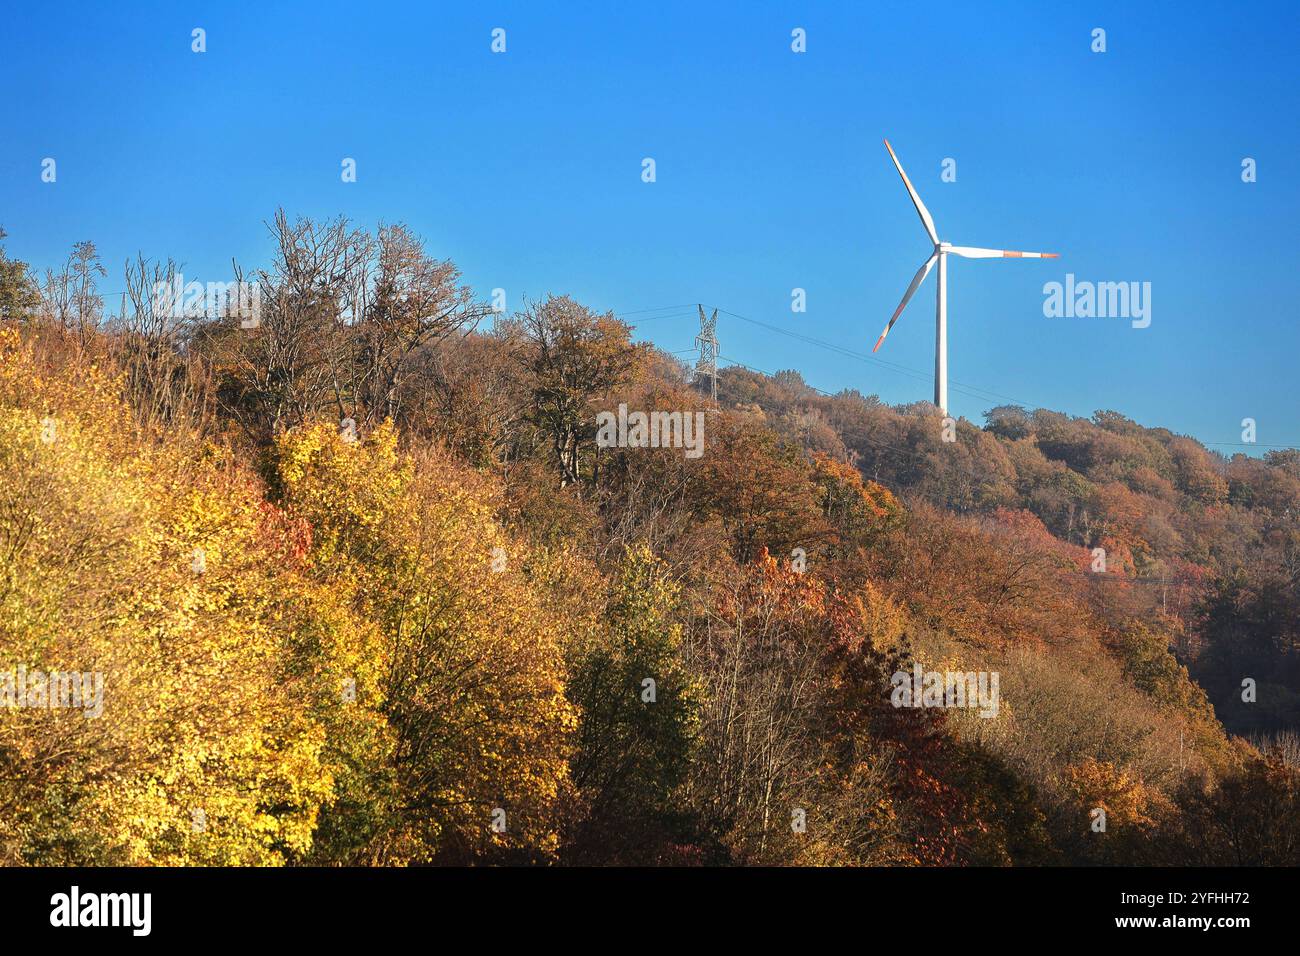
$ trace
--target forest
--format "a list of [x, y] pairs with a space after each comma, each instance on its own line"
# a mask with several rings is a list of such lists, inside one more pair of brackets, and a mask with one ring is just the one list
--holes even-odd
[[[111, 278], [92, 241], [77, 242], [64, 264], [41, 270], [0, 247], [0, 704], [0, 864], [49, 866], [756, 865], [822, 866], [1297, 865], [1300, 847], [1300, 450], [1225, 456], [1190, 438], [1100, 409], [1089, 418], [1010, 405], [988, 408], [983, 422], [946, 422], [930, 403], [892, 407], [856, 390], [825, 395], [789, 369], [770, 376], [735, 365], [718, 369], [717, 399], [685, 362], [637, 338], [630, 324], [560, 294], [497, 313], [408, 227], [293, 218], [281, 210], [267, 224], [267, 261], [233, 276], [257, 291], [254, 320], [235, 307], [189, 309], [158, 293], [183, 273], [177, 261], [138, 256]], [[997, 675], [995, 709], [895, 706], [896, 675], [916, 670]], [[598, 422], [624, 407], [702, 422], [698, 456], [664, 442], [598, 441]], [[99, 675], [100, 710], [36, 706], [17, 691], [19, 671]]]

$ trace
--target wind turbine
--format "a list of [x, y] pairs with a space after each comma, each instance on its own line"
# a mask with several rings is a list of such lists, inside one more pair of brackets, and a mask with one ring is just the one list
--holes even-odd
[[1026, 252], [959, 246], [940, 241], [932, 218], [902, 167], [886, 138], [884, 143], [899, 173], [930, 239], [934, 244], [934, 250], [916, 273], [899, 305], [873, 348], [873, 353], [877, 351], [917, 289], [929, 273], [934, 264], [938, 261], [936, 325], [935, 386], [934, 404], [947, 414], [947, 377], [946, 298], [947, 272], [946, 261], [949, 254], [975, 259], [988, 258], [1057, 258], [1057, 253]]

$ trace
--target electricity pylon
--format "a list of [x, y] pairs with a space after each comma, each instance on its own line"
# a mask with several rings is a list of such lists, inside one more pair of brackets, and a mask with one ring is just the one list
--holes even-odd
[[717, 309], [713, 310], [712, 317], [706, 319], [703, 306], [699, 304], [700, 331], [695, 340], [698, 355], [695, 370], [695, 381], [699, 382], [703, 376], [708, 376], [710, 383], [710, 391], [713, 404], [717, 405], [717, 368], [718, 342], [716, 336]]

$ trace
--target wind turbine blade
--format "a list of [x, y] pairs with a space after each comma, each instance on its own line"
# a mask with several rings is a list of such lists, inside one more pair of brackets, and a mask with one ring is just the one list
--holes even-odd
[[1007, 250], [988, 249], [976, 247], [952, 246], [945, 251], [966, 258], [994, 258], [998, 257], [1015, 258], [1056, 258], [1060, 255], [1055, 253], [1026, 252]]
[[928, 258], [915, 275], [895, 312], [884, 329], [881, 335], [873, 348], [873, 353], [879, 349], [888, 334], [917, 289], [924, 280], [938, 258], [937, 252]]
[[901, 177], [928, 234], [933, 243], [938, 244], [939, 240], [934, 223], [928, 211], [908, 178], [887, 139], [885, 138], [884, 143]]

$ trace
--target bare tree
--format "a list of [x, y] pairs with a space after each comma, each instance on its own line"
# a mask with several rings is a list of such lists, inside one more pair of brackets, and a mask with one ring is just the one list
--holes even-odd
[[470, 288], [460, 284], [460, 271], [449, 261], [437, 261], [425, 253], [421, 242], [404, 224], [381, 226], [371, 249], [372, 255], [367, 270], [370, 280], [359, 288], [364, 297], [354, 315], [349, 389], [358, 422], [366, 426], [399, 416], [403, 385], [414, 369], [418, 351], [464, 329], [471, 329], [491, 310], [473, 302]]
[[339, 421], [350, 417], [363, 429], [400, 414], [404, 383], [417, 366], [420, 350], [473, 323], [486, 311], [475, 305], [455, 266], [426, 256], [418, 239], [404, 225], [382, 226], [374, 237], [340, 217], [322, 224], [303, 217], [291, 223], [282, 209], [269, 227], [278, 247], [271, 267], [258, 273], [259, 320], [255, 329], [241, 329], [226, 320], [212, 330], [214, 360], [222, 371], [221, 403], [260, 440], [330, 410]]
[[739, 853], [762, 860], [770, 835], [779, 828], [774, 816], [780, 798], [809, 785], [815, 770], [814, 722], [818, 705], [818, 681], [826, 654], [826, 638], [810, 615], [806, 620], [782, 605], [789, 596], [742, 572], [732, 580], [718, 583], [725, 592], [716, 609], [710, 608], [702, 628], [697, 628], [689, 644], [694, 668], [701, 677], [706, 703], [701, 716], [701, 758], [692, 784], [693, 798], [717, 830], [730, 833]]
[[183, 314], [174, 291], [180, 267], [174, 260], [152, 261], [139, 254], [135, 261], [127, 260], [124, 272], [125, 288], [121, 313], [108, 325], [115, 334], [109, 340], [114, 355], [125, 372], [128, 393], [139, 421], [146, 425], [170, 423], [186, 417], [197, 425], [208, 412], [205, 396], [208, 377], [206, 369], [188, 347], [188, 339], [196, 318]]
[[76, 332], [84, 344], [102, 320], [103, 300], [98, 291], [98, 279], [107, 275], [93, 241], [76, 242], [68, 258], [58, 270], [47, 269], [42, 294], [43, 312], [64, 332]]

